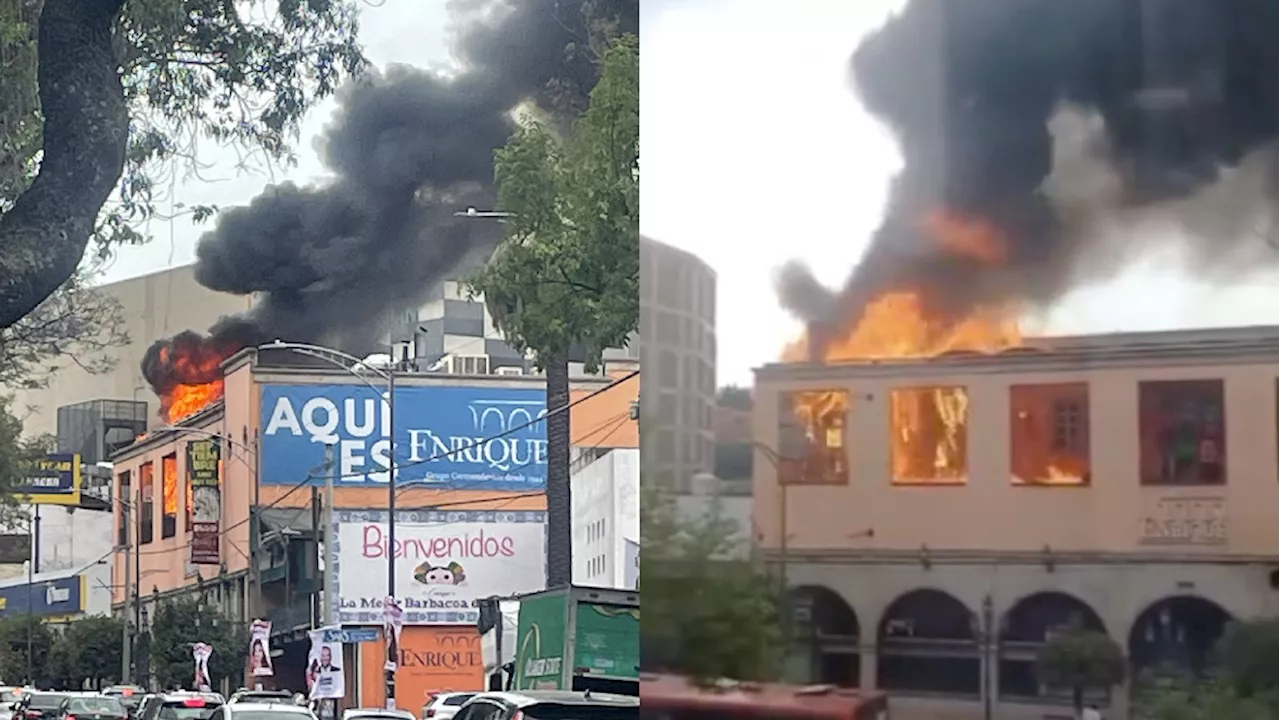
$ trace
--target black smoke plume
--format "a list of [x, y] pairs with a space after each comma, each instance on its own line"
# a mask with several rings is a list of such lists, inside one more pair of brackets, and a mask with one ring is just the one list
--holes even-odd
[[243, 316], [224, 318], [204, 336], [190, 332], [154, 344], [142, 361], [143, 374], [162, 398], [178, 386], [213, 382], [221, 376], [217, 363], [190, 363], [188, 356], [226, 356], [244, 347], [273, 339], [319, 342], [360, 354], [372, 351], [392, 312], [413, 308], [432, 284], [467, 263], [485, 260], [502, 236], [498, 224], [453, 215], [470, 207], [486, 210], [494, 207], [493, 155], [513, 131], [512, 110], [532, 102], [553, 121], [582, 107], [598, 69], [588, 48], [590, 34], [611, 20], [618, 32], [637, 31], [636, 0], [512, 0], [505, 2], [454, 0], [449, 8], [458, 29], [454, 51], [462, 70], [450, 77], [397, 65], [349, 84], [337, 94], [338, 110], [315, 146], [333, 179], [319, 187], [271, 186], [247, 205], [222, 211], [213, 230], [198, 241], [195, 278], [211, 290], [255, 297], [255, 307]]
[[[838, 292], [823, 287], [801, 265], [789, 264], [777, 279], [782, 303], [819, 333], [809, 345], [821, 357], [827, 329], [850, 326], [873, 296], [894, 289], [920, 289], [931, 312], [957, 318], [978, 305], [1009, 302], [1044, 307], [1072, 288], [1115, 274], [1139, 253], [1172, 246], [1204, 276], [1225, 280], [1276, 265], [1274, 248], [1277, 153], [1277, 2], [1262, 0], [910, 0], [903, 10], [860, 44], [851, 61], [853, 83], [865, 107], [897, 133], [904, 164], [892, 187], [888, 211], [861, 261]], [[920, 219], [937, 207], [994, 224], [1006, 239], [1007, 260], [997, 265], [947, 252], [920, 229]]]

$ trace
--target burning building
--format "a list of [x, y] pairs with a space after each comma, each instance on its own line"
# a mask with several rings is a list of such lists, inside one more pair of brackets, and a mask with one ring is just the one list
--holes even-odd
[[353, 82], [337, 93], [338, 108], [316, 146], [331, 178], [314, 188], [285, 184], [268, 188], [245, 207], [225, 209], [197, 247], [196, 278], [205, 288], [255, 299], [253, 308], [244, 314], [226, 317], [204, 332], [199, 328], [156, 342], [142, 362], [143, 375], [161, 400], [161, 418], [169, 424], [214, 402], [223, 394], [221, 363], [240, 349], [272, 339], [321, 343], [362, 356], [380, 349], [395, 314], [418, 305], [423, 294], [466, 260], [485, 260], [501, 238], [500, 224], [456, 216], [461, 209], [494, 207], [493, 155], [515, 128], [513, 110], [533, 103], [554, 123], [581, 106], [599, 68], [586, 53], [565, 52], [568, 46], [586, 46], [587, 35], [597, 24], [616, 15], [619, 31], [636, 33], [638, 18], [628, 3], [564, 2], [517, 0], [491, 12], [459, 16], [454, 50], [462, 69], [451, 76], [396, 65]]
[[[928, 707], [931, 717], [970, 717], [983, 702], [1038, 717], [1054, 701], [1036, 680], [1035, 656], [1048, 637], [1073, 621], [1110, 635], [1125, 647], [1137, 671], [1170, 661], [1201, 672], [1227, 620], [1272, 611], [1275, 594], [1279, 416], [1276, 326], [1069, 337], [1026, 337], [1018, 322], [1080, 287], [1106, 280], [1146, 253], [1171, 247], [1204, 277], [1228, 284], [1258, 273], [1276, 273], [1277, 5], [1263, 1], [1145, 0], [1010, 3], [909, 0], [904, 9], [864, 41], [852, 58], [852, 79], [865, 107], [896, 132], [904, 159], [881, 225], [842, 287], [824, 288], [803, 265], [790, 264], [778, 275], [779, 300], [809, 328], [777, 364], [758, 369], [754, 428], [762, 447], [754, 467], [756, 518], [764, 548], [786, 576], [800, 647], [812, 681], [950, 697]], [[1121, 718], [1127, 716], [1127, 688], [1095, 699]]]

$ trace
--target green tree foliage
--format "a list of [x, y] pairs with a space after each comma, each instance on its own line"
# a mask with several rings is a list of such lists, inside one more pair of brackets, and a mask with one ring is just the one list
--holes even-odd
[[1276, 718], [1280, 711], [1277, 693], [1277, 664], [1278, 628], [1276, 618], [1231, 623], [1216, 649], [1217, 669], [1210, 677], [1196, 677], [1173, 668], [1160, 668], [1140, 679], [1135, 704], [1135, 717], [1145, 720], [1259, 720]]
[[1092, 689], [1107, 690], [1123, 682], [1127, 666], [1122, 648], [1105, 633], [1091, 630], [1075, 625], [1054, 636], [1042, 647], [1038, 659], [1038, 668], [1042, 682], [1051, 687], [1071, 690], [1073, 705], [1077, 718], [1083, 709], [1085, 691]]
[[641, 492], [641, 575], [646, 614], [642, 626], [642, 659], [648, 670], [677, 672], [702, 680], [729, 679], [760, 680], [777, 677], [782, 646], [777, 583], [761, 562], [742, 549], [743, 539], [734, 524], [720, 516], [714, 504], [706, 514], [681, 512], [672, 498], [645, 484]]
[[238, 678], [242, 676], [247, 658], [247, 635], [245, 629], [218, 614], [216, 610], [195, 598], [162, 601], [152, 620], [150, 644], [150, 666], [157, 683], [162, 687], [190, 687], [194, 679], [192, 646], [201, 641], [212, 646], [213, 654], [209, 661], [210, 683], [216, 687], [225, 677]]
[[112, 616], [88, 616], [71, 623], [61, 634], [59, 640], [55, 642], [55, 648], [64, 647], [69, 669], [69, 678], [77, 686], [84, 681], [96, 689], [119, 679], [122, 661], [124, 621]]
[[[244, 169], [293, 162], [292, 148], [305, 112], [366, 64], [357, 40], [358, 0], [0, 0], [0, 161], [0, 327], [7, 327], [26, 315], [74, 273], [92, 236], [98, 255], [107, 255], [115, 245], [144, 242], [136, 227], [158, 214], [167, 189], [178, 177], [197, 175], [201, 168], [195, 156], [200, 142], [238, 150]], [[198, 221], [210, 216], [214, 207], [176, 208]]]
[[43, 687], [50, 687], [49, 664], [50, 652], [53, 646], [54, 636], [49, 627], [42, 622], [40, 618], [29, 614], [14, 614], [0, 619], [0, 677], [13, 684], [33, 684]]
[[[588, 371], [598, 368], [604, 348], [622, 346], [637, 328], [639, 273], [638, 243], [639, 177], [639, 54], [637, 37], [627, 35], [614, 41], [603, 55], [601, 77], [591, 92], [588, 107], [563, 137], [550, 127], [529, 119], [496, 155], [495, 170], [500, 210], [507, 213], [508, 237], [485, 268], [468, 282], [471, 292], [482, 294], [504, 336], [518, 351], [533, 350], [539, 368], [546, 372], [548, 408], [564, 407], [569, 401], [568, 365], [571, 348], [583, 348]], [[569, 466], [570, 430], [567, 411], [547, 418], [549, 543], [548, 581], [551, 586], [570, 582], [572, 560], [561, 551], [570, 545]]]

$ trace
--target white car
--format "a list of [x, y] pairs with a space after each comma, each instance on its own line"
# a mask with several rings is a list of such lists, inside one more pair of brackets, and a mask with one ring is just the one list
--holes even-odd
[[477, 693], [459, 692], [435, 694], [422, 709], [422, 720], [451, 720], [463, 705]]
[[317, 716], [307, 707], [283, 703], [258, 703], [241, 701], [224, 705], [208, 720], [318, 720]]
[[383, 708], [358, 708], [344, 710], [342, 716], [342, 720], [418, 720], [410, 712], [401, 710], [390, 710]]

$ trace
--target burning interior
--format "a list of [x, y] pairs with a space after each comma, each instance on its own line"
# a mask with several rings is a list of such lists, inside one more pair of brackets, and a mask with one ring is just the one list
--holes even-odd
[[[930, 358], [953, 352], [996, 353], [1027, 345], [1017, 321], [1029, 312], [1050, 307], [1072, 289], [1109, 279], [1153, 250], [1175, 249], [1195, 275], [1224, 282], [1276, 271], [1277, 133], [1277, 3], [1271, 0], [1149, 2], [1136, 0], [1090, 3], [1024, 2], [1012, 16], [1006, 3], [911, 0], [862, 42], [851, 57], [852, 82], [863, 107], [895, 134], [903, 163], [892, 183], [886, 211], [861, 258], [840, 287], [826, 288], [800, 263], [786, 265], [777, 280], [780, 303], [807, 326], [805, 335], [782, 353], [786, 362], [835, 363]], [[1088, 389], [1081, 384], [1015, 387], [1009, 401], [1013, 447], [1010, 473], [1015, 484], [1088, 484], [1090, 480]], [[894, 482], [962, 482], [966, 474], [967, 395], [961, 387], [895, 389], [891, 402]], [[1189, 386], [1158, 401], [1143, 397], [1145, 433], [1143, 476], [1171, 482], [1221, 473], [1222, 426], [1211, 391]], [[818, 438], [837, 397], [812, 392], [797, 399], [793, 415], [803, 434]]]

